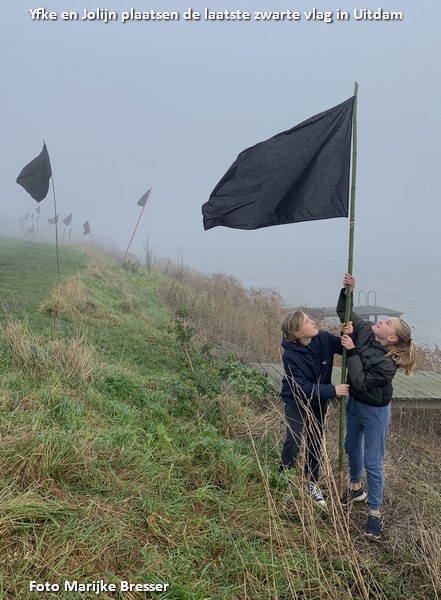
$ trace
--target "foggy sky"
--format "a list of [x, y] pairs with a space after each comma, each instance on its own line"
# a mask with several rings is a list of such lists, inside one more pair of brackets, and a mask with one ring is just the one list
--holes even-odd
[[[355, 79], [359, 85], [358, 118], [358, 157], [354, 273], [370, 287], [387, 282], [403, 295], [423, 263], [433, 271], [420, 284], [430, 283], [440, 265], [440, 187], [441, 89], [439, 73], [441, 5], [438, 0], [427, 0], [419, 5], [402, 0], [381, 2], [383, 10], [404, 11], [404, 21], [279, 22], [165, 21], [111, 22], [74, 21], [32, 22], [28, 9], [41, 6], [31, 1], [17, 0], [2, 7], [0, 38], [2, 95], [0, 205], [1, 231], [18, 236], [18, 218], [38, 205], [15, 181], [20, 169], [40, 152], [44, 137], [51, 159], [60, 218], [73, 212], [73, 237], [82, 241], [82, 224], [89, 219], [95, 240], [125, 249], [141, 209], [135, 203], [148, 188], [153, 188], [131, 251], [140, 255], [146, 235], [158, 256], [178, 260], [202, 272], [227, 272], [250, 286], [277, 287], [290, 302], [305, 301], [305, 286], [310, 286], [313, 305], [321, 294], [326, 305], [333, 299], [347, 265], [348, 221], [343, 219], [280, 226], [254, 231], [240, 231], [220, 227], [204, 232], [200, 207], [240, 151], [351, 97]], [[124, 0], [88, 3], [83, 0], [60, 0], [44, 3], [49, 11], [94, 9], [98, 6], [112, 10], [174, 10], [197, 9], [286, 10], [378, 8], [376, 3], [362, 1], [348, 8], [337, 2], [248, 0], [196, 2], [176, 0], [129, 3]], [[53, 215], [52, 189], [41, 205], [44, 219]], [[333, 279], [336, 287], [329, 289], [319, 282]], [[45, 225], [47, 240], [53, 230]]]

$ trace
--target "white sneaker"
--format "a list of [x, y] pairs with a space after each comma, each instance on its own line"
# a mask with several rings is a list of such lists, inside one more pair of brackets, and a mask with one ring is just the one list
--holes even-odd
[[322, 507], [326, 507], [326, 502], [323, 497], [322, 493], [320, 489], [316, 484], [311, 482], [310, 484], [309, 482], [308, 490], [311, 497], [315, 503]]

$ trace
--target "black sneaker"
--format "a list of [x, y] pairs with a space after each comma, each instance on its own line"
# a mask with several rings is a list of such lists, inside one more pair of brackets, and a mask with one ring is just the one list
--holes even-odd
[[365, 532], [366, 537], [372, 539], [377, 540], [381, 539], [382, 525], [381, 517], [370, 514], [368, 518], [366, 527]]
[[342, 506], [347, 506], [354, 502], [359, 502], [365, 500], [367, 497], [366, 491], [365, 493], [362, 487], [359, 490], [355, 490], [348, 488], [344, 491], [343, 496], [341, 500]]

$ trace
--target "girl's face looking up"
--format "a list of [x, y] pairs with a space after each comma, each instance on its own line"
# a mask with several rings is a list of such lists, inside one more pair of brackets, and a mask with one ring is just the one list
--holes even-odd
[[398, 324], [400, 320], [396, 317], [391, 317], [385, 320], [380, 320], [371, 327], [376, 339], [383, 345], [386, 345], [396, 343], [397, 339], [396, 330]]
[[314, 320], [310, 318], [307, 314], [304, 313], [304, 318], [301, 329], [299, 333], [299, 338], [312, 338], [318, 334], [318, 329]]

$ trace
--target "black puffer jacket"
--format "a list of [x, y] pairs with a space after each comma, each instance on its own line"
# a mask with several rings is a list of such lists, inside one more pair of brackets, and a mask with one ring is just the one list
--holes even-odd
[[335, 353], [342, 353], [341, 339], [325, 331], [319, 331], [318, 335], [312, 338], [311, 343], [306, 346], [298, 343], [283, 341], [281, 345], [284, 349], [283, 362], [285, 373], [282, 383], [281, 393], [284, 402], [292, 405], [296, 401], [307, 403], [312, 400], [326, 402], [336, 395], [335, 387], [331, 382], [333, 359]]
[[[393, 392], [392, 381], [398, 368], [392, 358], [386, 355], [389, 350], [376, 341], [372, 328], [373, 323], [363, 319], [352, 311], [352, 298], [351, 300], [351, 314], [350, 319], [353, 323], [353, 337], [356, 348], [347, 352], [347, 360], [349, 392], [353, 398], [365, 404], [373, 406], [387, 406], [391, 401]], [[341, 291], [337, 306], [337, 312], [340, 319], [344, 323], [346, 298], [344, 287]]]

